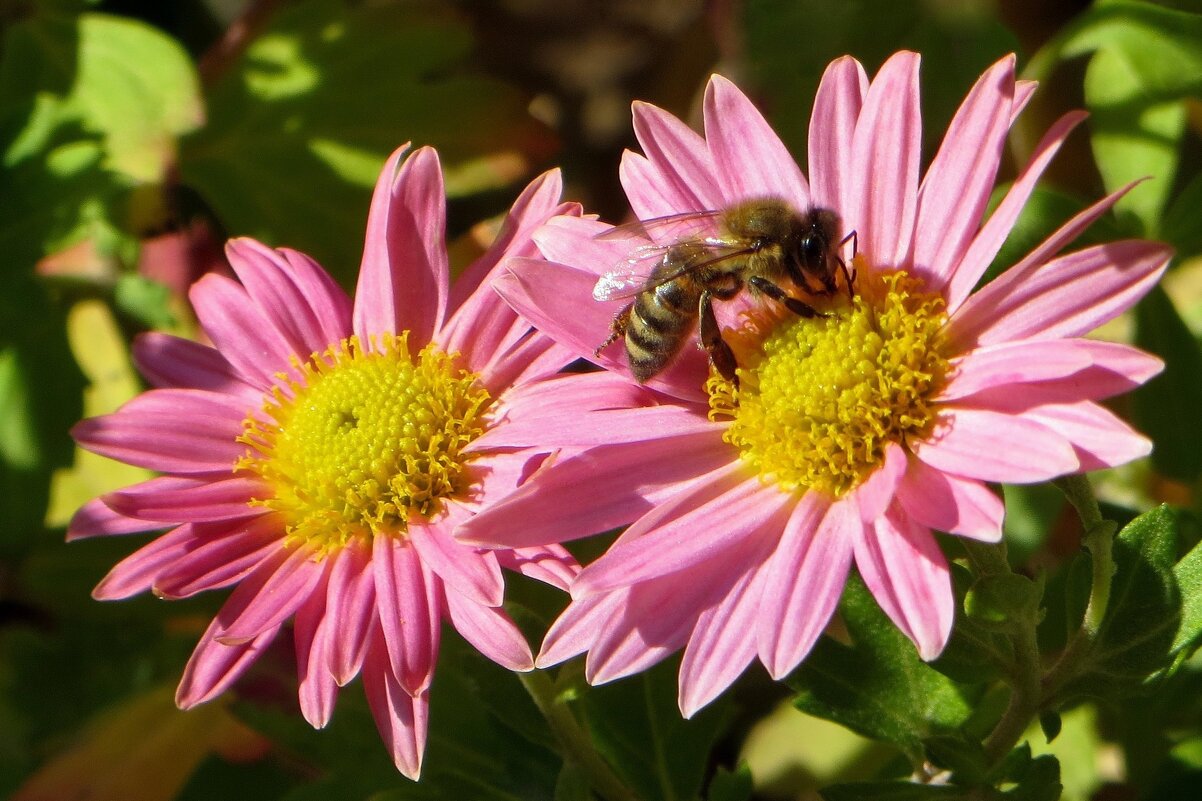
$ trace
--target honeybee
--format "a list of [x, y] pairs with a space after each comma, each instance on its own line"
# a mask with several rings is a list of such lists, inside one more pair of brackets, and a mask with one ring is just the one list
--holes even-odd
[[644, 244], [634, 249], [624, 261], [597, 280], [592, 296], [599, 301], [634, 298], [615, 315], [609, 337], [596, 349], [596, 355], [622, 337], [633, 376], [642, 384], [669, 365], [699, 322], [699, 340], [719, 374], [737, 385], [736, 361], [730, 346], [723, 340], [713, 308], [713, 299], [732, 300], [747, 286], [753, 293], [768, 296], [799, 316], [810, 318], [828, 316], [779, 286], [786, 279], [807, 295], [828, 296], [837, 292], [837, 277], [842, 273], [849, 297], [853, 291], [853, 279], [839, 253], [841, 245], [856, 234], [841, 238], [841, 218], [832, 210], [815, 207], [801, 213], [783, 199], [771, 197], [744, 201], [725, 209], [687, 213], [622, 225], [598, 235], [598, 239], [655, 238], [670, 244]]

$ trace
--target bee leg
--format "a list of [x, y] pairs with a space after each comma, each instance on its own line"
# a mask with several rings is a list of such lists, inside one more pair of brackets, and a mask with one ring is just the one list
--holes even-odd
[[634, 305], [633, 302], [623, 307], [614, 317], [611, 323], [611, 328], [610, 333], [606, 340], [594, 350], [594, 356], [599, 356], [611, 344], [625, 335], [629, 320]]
[[713, 308], [711, 291], [703, 291], [699, 303], [699, 335], [702, 346], [708, 353], [711, 363], [724, 378], [738, 388], [737, 363], [730, 347], [723, 339]]
[[[854, 296], [854, 283], [856, 275], [849, 272], [848, 268], [841, 256], [838, 260], [846, 282], [849, 298]], [[852, 257], [853, 261], [858, 251], [858, 236], [857, 231], [853, 230], [840, 242], [840, 248], [850, 240], [851, 244]]]
[[818, 311], [808, 304], [789, 295], [779, 287], [761, 276], [752, 276], [748, 281], [755, 289], [781, 303], [787, 308], [800, 316], [807, 318], [822, 317], [828, 317], [829, 315]]

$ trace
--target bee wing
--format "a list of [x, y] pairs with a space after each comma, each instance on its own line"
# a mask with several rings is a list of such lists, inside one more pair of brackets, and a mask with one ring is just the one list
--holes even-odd
[[719, 223], [723, 213], [720, 209], [688, 212], [622, 224], [596, 235], [596, 239], [606, 241], [633, 239], [645, 239], [654, 243], [710, 238], [717, 235], [719, 231]]
[[[690, 272], [736, 257], [753, 253], [755, 249], [744, 242], [709, 239], [700, 239], [665, 245], [646, 245], [635, 248], [624, 261], [599, 278], [593, 290], [593, 298], [598, 301], [609, 301], [632, 297], [661, 285]], [[666, 263], [671, 252], [671, 269], [658, 269]]]

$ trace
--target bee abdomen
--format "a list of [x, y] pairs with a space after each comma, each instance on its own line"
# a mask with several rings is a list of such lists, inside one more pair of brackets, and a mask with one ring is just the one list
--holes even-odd
[[625, 336], [626, 349], [632, 372], [639, 382], [646, 381], [664, 368], [680, 349], [695, 324], [697, 299], [676, 281], [670, 281], [638, 296], [633, 306]]

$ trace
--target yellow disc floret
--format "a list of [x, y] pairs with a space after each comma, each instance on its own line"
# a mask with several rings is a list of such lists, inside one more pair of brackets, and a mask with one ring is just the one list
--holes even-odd
[[456, 366], [454, 358], [429, 344], [415, 357], [411, 356], [405, 335], [375, 337], [369, 350], [353, 336], [295, 366], [304, 380], [281, 375], [261, 414], [247, 420], [240, 440], [255, 452], [239, 461], [237, 468], [258, 474], [274, 493], [253, 503], [282, 513], [290, 537], [326, 553], [356, 538], [403, 534], [412, 518], [431, 519], [441, 510], [442, 499], [466, 491], [464, 447], [485, 431], [490, 397], [472, 374]]
[[815, 489], [837, 498], [853, 488], [883, 462], [887, 444], [927, 435], [936, 421], [931, 399], [944, 385], [949, 366], [940, 332], [946, 317], [941, 297], [919, 292], [920, 283], [902, 271], [875, 276], [861, 265], [855, 299], [832, 305], [827, 316], [816, 318], [783, 317], [764, 335], [764, 321], [754, 322], [727, 337], [740, 363], [738, 388], [715, 374], [707, 381], [711, 420], [732, 420], [723, 437], [738, 449], [742, 460], [765, 478], [787, 491]]

